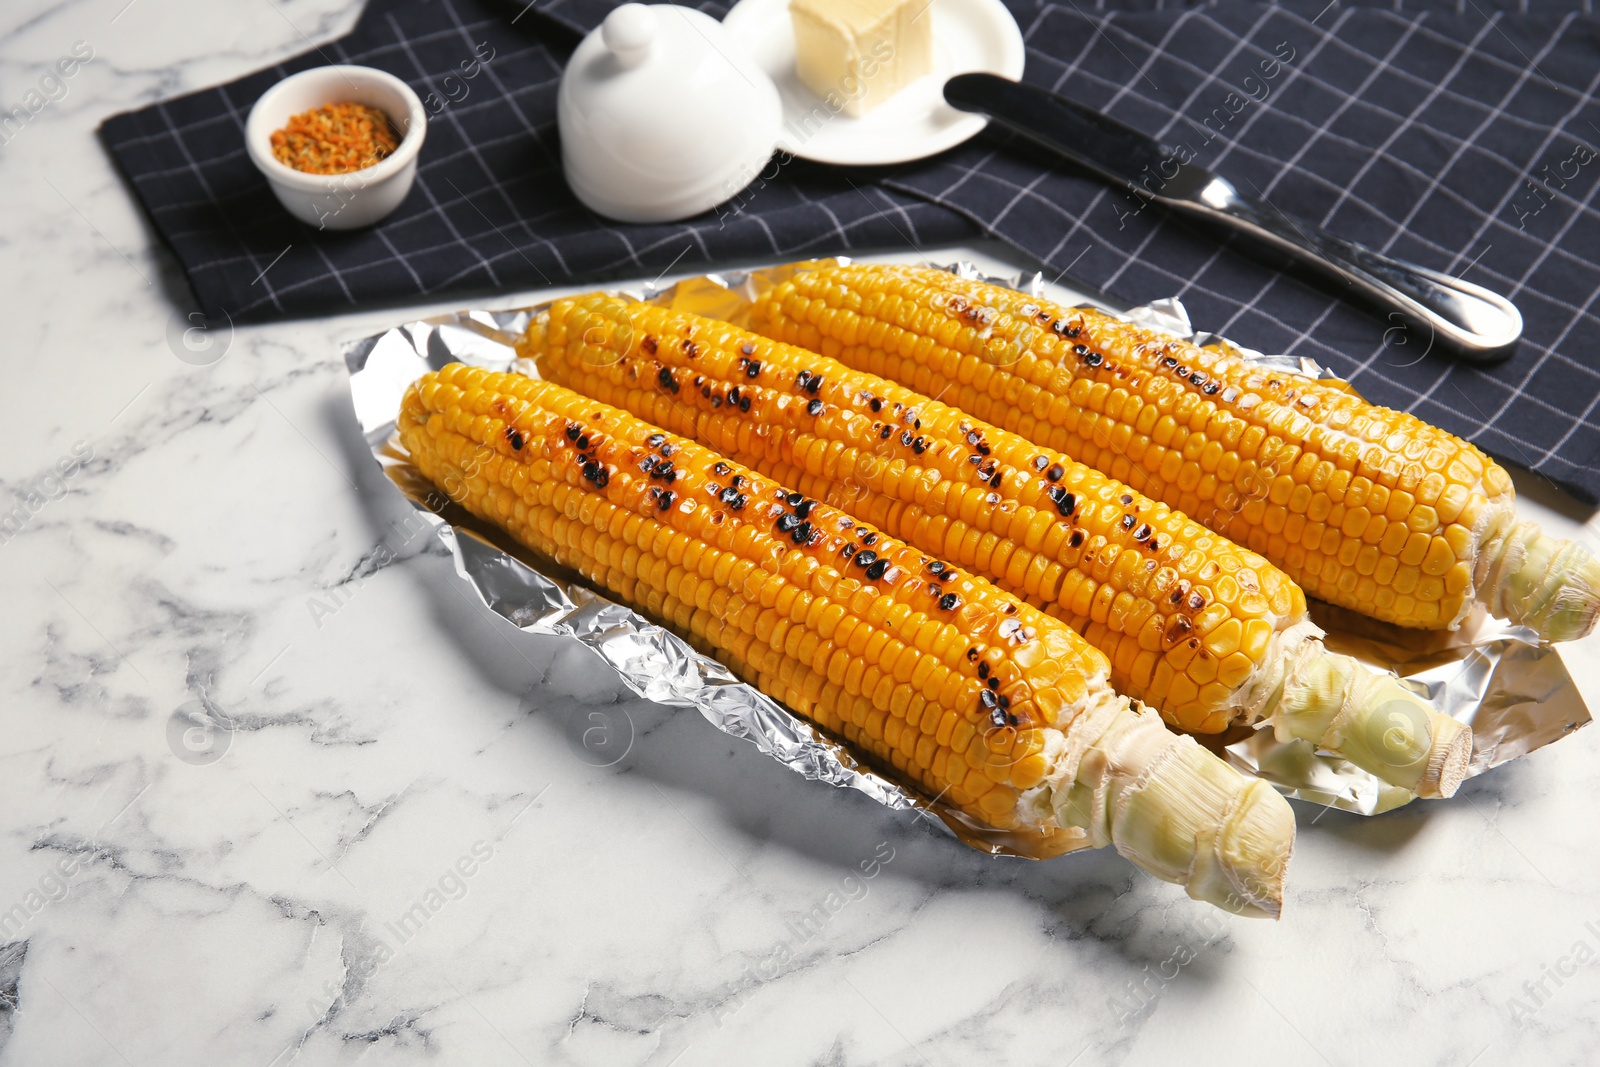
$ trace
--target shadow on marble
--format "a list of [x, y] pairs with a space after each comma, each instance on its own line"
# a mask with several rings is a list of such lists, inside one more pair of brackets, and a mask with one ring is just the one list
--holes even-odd
[[1369, 854], [1396, 854], [1407, 848], [1433, 817], [1426, 801], [1415, 801], [1406, 807], [1374, 816], [1361, 815], [1299, 801], [1290, 801], [1296, 815], [1299, 842], [1297, 847], [1303, 847], [1314, 838], [1335, 838], [1342, 848], [1348, 846]]
[[[567, 640], [519, 633], [503, 625], [471, 596], [445, 557], [437, 555], [406, 571], [425, 591], [437, 629], [491, 685], [517, 699], [518, 720], [504, 725], [495, 744], [527, 747], [531, 759], [551, 744], [572, 747], [575, 760], [583, 758], [577, 739], [589, 720], [572, 712], [598, 711], [632, 730], [633, 743], [614, 765], [591, 767], [593, 778], [633, 778], [658, 788], [660, 803], [673, 806], [681, 793], [698, 796], [715, 808], [717, 822], [736, 831], [754, 864], [768, 848], [784, 849], [847, 873], [881, 841], [889, 841], [897, 851], [895, 874], [922, 883], [930, 892], [943, 889], [1001, 890], [1020, 894], [1045, 908], [1062, 939], [1094, 938], [1118, 945], [1127, 939], [1129, 917], [1145, 907], [1188, 909], [1180, 892], [1141, 873], [1109, 849], [1088, 850], [1047, 862], [988, 856], [963, 846], [923, 817], [890, 811], [855, 793], [807, 781], [742, 740], [720, 733], [692, 710], [666, 708], [630, 694], [609, 669], [593, 670], [600, 662], [591, 650]], [[332, 395], [321, 414], [339, 443], [344, 465], [356, 483], [375, 540], [410, 510], [374, 463], [352, 420], [345, 395]], [[462, 707], [452, 713], [493, 719], [503, 715], [493, 709]]]
[[[643, 802], [670, 808], [704, 838], [724, 842], [717, 850], [760, 890], [762, 867], [784, 865], [799, 856], [847, 875], [884, 840], [895, 848], [894, 876], [917, 884], [928, 897], [943, 891], [995, 894], [1031, 904], [1052, 942], [1095, 941], [1136, 970], [1170, 957], [1174, 938], [1193, 937], [1212, 912], [1185, 899], [1180, 891], [1138, 871], [1110, 849], [1088, 850], [1045, 862], [983, 855], [960, 844], [922, 817], [887, 810], [857, 793], [804, 780], [745, 741], [720, 733], [692, 710], [667, 708], [632, 695], [590, 649], [571, 641], [516, 632], [485, 610], [466, 588], [445, 556], [430, 555], [405, 571], [424, 593], [438, 632], [484, 680], [516, 700], [516, 714], [508, 719], [502, 707], [454, 707], [468, 729], [525, 752], [530, 774], [553, 745], [567, 748], [589, 768], [578, 772], [595, 788], [633, 789]], [[374, 541], [410, 510], [375, 464], [350, 415], [346, 397], [336, 393], [322, 410], [362, 499]], [[1430, 816], [1420, 805], [1373, 819], [1296, 804], [1303, 845], [1314, 837], [1335, 837], [1369, 853], [1400, 853], [1414, 839]], [[613, 763], [585, 754], [581, 734], [592, 722], [627, 730], [631, 741]], [[1207, 953], [1195, 974], [1226, 966]]]
[[1529, 764], [1536, 755], [1509, 762], [1465, 781], [1451, 801], [1414, 801], [1406, 806], [1375, 816], [1364, 816], [1335, 809], [1325, 809], [1300, 801], [1290, 801], [1295, 810], [1301, 847], [1315, 838], [1333, 838], [1341, 849], [1355, 850], [1367, 863], [1381, 857], [1396, 858], [1415, 843], [1432, 821], [1444, 815], [1446, 804], [1454, 809], [1471, 808], [1486, 816], [1505, 807], [1516, 807], [1537, 785], [1538, 766]]

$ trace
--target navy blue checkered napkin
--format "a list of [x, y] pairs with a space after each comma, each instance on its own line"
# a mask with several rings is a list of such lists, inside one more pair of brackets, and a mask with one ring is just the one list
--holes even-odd
[[[991, 234], [1057, 271], [1134, 302], [1178, 294], [1197, 324], [1263, 350], [1310, 355], [1347, 377], [1373, 402], [1412, 411], [1595, 502], [1600, 492], [1600, 217], [1592, 201], [1600, 184], [1600, 23], [1572, 4], [1526, 14], [1484, 0], [1371, 7], [1338, 2], [1092, 9], [1086, 3], [1007, 0], [1028, 38], [1027, 80], [1064, 92], [1177, 145], [1282, 207], [1380, 249], [1506, 292], [1526, 315], [1526, 342], [1513, 362], [1487, 371], [1465, 368], [1429, 352], [1421, 339], [1326, 288], [1078, 174], [1001, 134], [989, 134], [931, 160], [893, 168], [848, 171], [793, 162], [734, 215], [724, 211], [676, 225], [624, 226], [597, 218], [579, 206], [561, 180], [555, 121], [556, 84], [567, 51], [613, 4], [608, 0], [545, 0], [528, 9], [487, 0], [373, 0], [353, 34], [252, 77], [106, 120], [101, 136], [187, 272], [202, 309], [246, 322], [456, 293], [480, 293], [735, 260], [796, 258], [859, 248], [919, 248]], [[408, 80], [435, 108], [414, 192], [394, 216], [365, 233], [318, 233], [286, 216], [244, 154], [243, 119], [259, 94], [284, 75], [329, 61], [375, 65]], [[494, 50], [476, 78], [460, 81], [459, 63]]]

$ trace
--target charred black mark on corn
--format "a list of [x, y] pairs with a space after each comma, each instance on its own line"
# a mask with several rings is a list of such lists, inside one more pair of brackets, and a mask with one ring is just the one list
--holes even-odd
[[980, 690], [979, 697], [980, 703], [984, 710], [988, 712], [995, 726], [1001, 728], [1018, 726], [1020, 722], [1019, 718], [1008, 711], [1010, 700], [988, 688]]

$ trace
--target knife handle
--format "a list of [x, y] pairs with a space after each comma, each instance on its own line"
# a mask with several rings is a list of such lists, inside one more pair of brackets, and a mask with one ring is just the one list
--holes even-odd
[[1394, 309], [1407, 325], [1428, 333], [1424, 350], [1437, 344], [1447, 348], [1462, 361], [1480, 365], [1500, 362], [1513, 354], [1524, 325], [1519, 311], [1508, 299], [1485, 288], [1438, 271], [1384, 255], [1291, 216], [1268, 203], [1241, 195], [1228, 181], [1215, 177], [1189, 199], [1165, 201], [1173, 207], [1232, 227], [1283, 250], [1360, 290], [1364, 295]]

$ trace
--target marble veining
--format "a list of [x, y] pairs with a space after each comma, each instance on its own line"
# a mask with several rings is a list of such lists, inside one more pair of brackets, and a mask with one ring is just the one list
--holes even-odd
[[[345, 31], [357, 13], [347, 0], [274, 0], [223, 9], [194, 0], [18, 0], [0, 18], [0, 106], [22, 101], [48, 64], [83, 40], [95, 57], [0, 150], [0, 307], [9, 398], [0, 436], [0, 584], [0, 1064], [627, 1064], [1314, 1063], [1593, 1063], [1600, 1044], [1600, 821], [1590, 817], [1600, 780], [1593, 729], [1468, 783], [1456, 799], [1367, 819], [1305, 807], [1284, 921], [1254, 923], [1210, 912], [1103, 851], [1040, 864], [978, 856], [925, 823], [802, 779], [698, 719], [632, 698], [581, 647], [509, 633], [478, 605], [372, 464], [351, 420], [339, 345], [440, 304], [217, 332], [207, 353], [180, 358], [168, 335], [189, 307], [182, 283], [92, 136], [105, 114], [246, 73]], [[1522, 479], [1523, 510], [1559, 533], [1600, 544], [1600, 524], [1535, 479]], [[1599, 640], [1565, 650], [1578, 682], [1600, 699]]]

